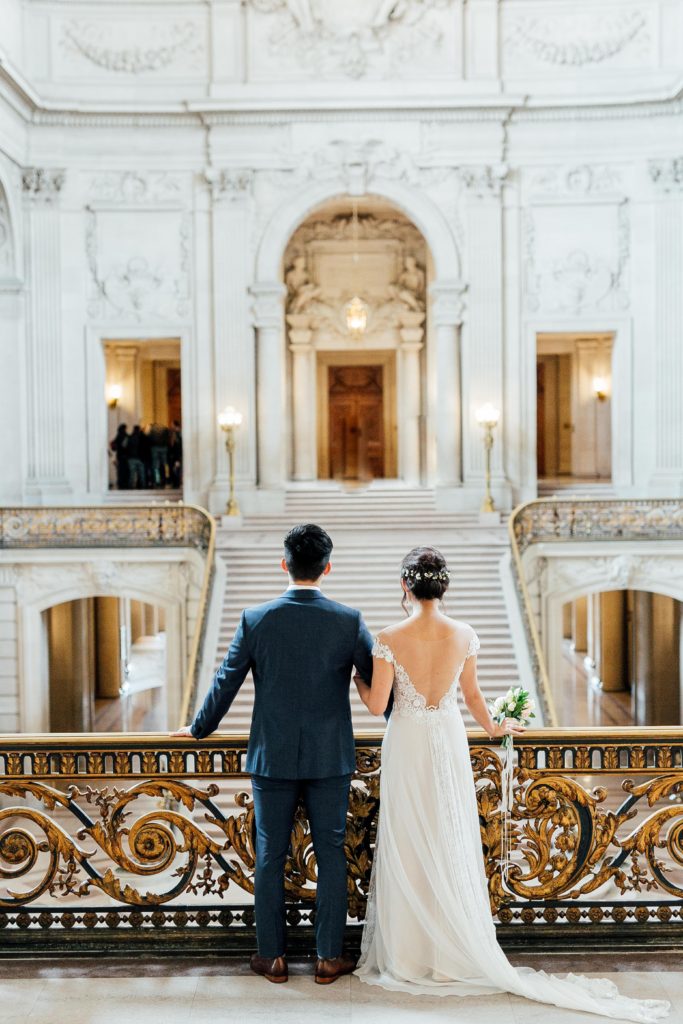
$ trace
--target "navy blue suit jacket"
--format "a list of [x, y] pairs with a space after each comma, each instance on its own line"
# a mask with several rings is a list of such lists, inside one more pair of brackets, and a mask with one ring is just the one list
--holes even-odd
[[349, 691], [354, 666], [366, 682], [372, 681], [372, 640], [360, 612], [328, 599], [319, 589], [290, 589], [275, 600], [244, 610], [227, 655], [216, 673], [212, 685], [190, 728], [195, 739], [202, 739], [217, 729], [250, 669], [254, 678], [255, 700], [245, 769], [252, 774], [291, 779], [324, 778], [354, 772], [356, 763]]

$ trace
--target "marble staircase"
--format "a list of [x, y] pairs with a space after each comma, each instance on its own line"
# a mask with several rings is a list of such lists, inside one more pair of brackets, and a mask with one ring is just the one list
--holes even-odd
[[[296, 522], [314, 521], [329, 530], [335, 544], [331, 572], [323, 586], [328, 596], [361, 609], [372, 633], [402, 616], [398, 570], [402, 556], [413, 546], [432, 543], [443, 551], [453, 575], [446, 603], [449, 614], [470, 622], [480, 636], [479, 679], [486, 696], [496, 696], [519, 678], [500, 581], [498, 564], [508, 546], [505, 526], [480, 526], [477, 515], [436, 510], [433, 492], [425, 489], [393, 488], [350, 491], [324, 487], [291, 489], [288, 493], [284, 515], [262, 515], [245, 518], [241, 529], [218, 528], [217, 549], [227, 566], [217, 665], [226, 651], [243, 608], [269, 599], [283, 590], [287, 580], [279, 566], [284, 533]], [[246, 680], [221, 728], [232, 733], [246, 733], [249, 727], [253, 697], [251, 679]], [[382, 730], [383, 719], [370, 716], [352, 688], [354, 724], [357, 730]]]

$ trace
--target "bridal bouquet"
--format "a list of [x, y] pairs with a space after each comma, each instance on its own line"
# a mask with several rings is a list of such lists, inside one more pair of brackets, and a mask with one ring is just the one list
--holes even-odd
[[[501, 740], [505, 753], [501, 774], [501, 800], [502, 824], [501, 847], [501, 867], [503, 881], [507, 880], [510, 864], [511, 844], [510, 823], [513, 795], [514, 766], [513, 761], [513, 735], [505, 735]], [[495, 699], [488, 707], [495, 723], [502, 724], [505, 718], [513, 718], [525, 726], [535, 715], [535, 702], [524, 688], [517, 686], [508, 690], [506, 694]]]
[[[495, 699], [489, 706], [490, 713], [495, 722], [501, 725], [505, 718], [515, 719], [523, 725], [527, 724], [530, 719], [534, 718], [536, 705], [534, 700], [530, 695], [528, 691], [518, 686], [508, 690], [506, 694]], [[513, 735], [506, 735], [502, 740], [502, 745], [507, 749], [513, 746]]]

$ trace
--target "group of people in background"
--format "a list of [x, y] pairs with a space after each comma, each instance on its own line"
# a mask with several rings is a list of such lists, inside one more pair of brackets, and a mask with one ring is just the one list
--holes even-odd
[[182, 484], [182, 435], [180, 423], [175, 419], [171, 427], [155, 423], [143, 426], [136, 424], [129, 433], [127, 424], [120, 424], [114, 437], [109, 444], [114, 455], [116, 470], [116, 488], [120, 490], [149, 488], [162, 489], [168, 486], [178, 490]]

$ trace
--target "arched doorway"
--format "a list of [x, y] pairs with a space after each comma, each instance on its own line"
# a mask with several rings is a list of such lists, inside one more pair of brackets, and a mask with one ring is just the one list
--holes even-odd
[[49, 732], [95, 732], [162, 731], [169, 726], [167, 710], [166, 618], [164, 608], [133, 599], [109, 596], [79, 598], [51, 606], [42, 613], [44, 649], [43, 660], [47, 677]]
[[[256, 335], [257, 480], [259, 488], [270, 492], [270, 506], [289, 479], [318, 480], [318, 418], [316, 361], [310, 355], [298, 361], [288, 345], [312, 346], [313, 339], [304, 334], [291, 339], [291, 330], [310, 331], [312, 327], [287, 323], [285, 317], [298, 315], [296, 309], [284, 309], [291, 299], [283, 279], [292, 266], [284, 257], [295, 234], [310, 218], [335, 211], [351, 213], [354, 198], [358, 201], [359, 214], [384, 207], [393, 219], [400, 218], [421, 237], [425, 253], [424, 265], [419, 268], [425, 276], [425, 316], [420, 327], [422, 348], [412, 353], [411, 369], [403, 358], [396, 361], [396, 474], [400, 479], [433, 485], [445, 495], [462, 487], [462, 410], [460, 376], [460, 330], [463, 318], [465, 286], [460, 278], [460, 257], [454, 234], [438, 206], [419, 188], [399, 176], [390, 176], [363, 163], [352, 175], [341, 161], [338, 174], [326, 174], [323, 180], [308, 181], [283, 197], [266, 226], [258, 247], [255, 280], [250, 287]], [[311, 403], [296, 403], [303, 415], [293, 419], [294, 390], [312, 396]], [[405, 402], [405, 379], [420, 382], [410, 391], [412, 405]], [[366, 189], [350, 190], [350, 179], [359, 177]], [[317, 284], [307, 265], [298, 267], [311, 277], [313, 289]], [[289, 371], [289, 358], [296, 363]]]
[[332, 479], [349, 485], [396, 477], [415, 485], [424, 479], [424, 408], [426, 399], [427, 283], [432, 270], [425, 238], [396, 207], [369, 195], [360, 199], [344, 198], [327, 202], [308, 216], [294, 232], [285, 250], [283, 272], [286, 289], [285, 312], [291, 432], [290, 476], [295, 480]]

